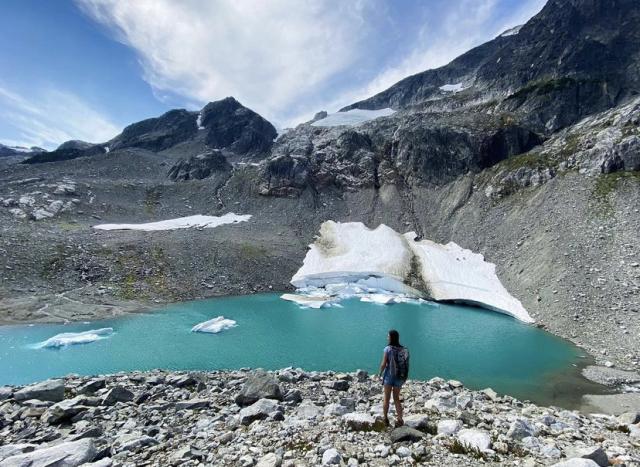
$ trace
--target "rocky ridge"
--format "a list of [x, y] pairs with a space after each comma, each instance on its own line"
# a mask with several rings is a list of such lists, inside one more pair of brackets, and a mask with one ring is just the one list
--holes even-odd
[[505, 396], [500, 396], [490, 389], [470, 391], [457, 381], [434, 378], [427, 382], [409, 381], [402, 390], [405, 409], [405, 427], [384, 427], [381, 416], [382, 395], [379, 380], [360, 370], [354, 373], [312, 372], [289, 368], [274, 372], [248, 371], [181, 373], [158, 371], [94, 377], [70, 376], [22, 387], [0, 387], [0, 434], [4, 442], [0, 450], [0, 466], [47, 465], [54, 460], [65, 466], [218, 465], [267, 466], [332, 465], [476, 465], [575, 466], [640, 465], [640, 412], [630, 412], [617, 415], [584, 414], [555, 408], [540, 407]]

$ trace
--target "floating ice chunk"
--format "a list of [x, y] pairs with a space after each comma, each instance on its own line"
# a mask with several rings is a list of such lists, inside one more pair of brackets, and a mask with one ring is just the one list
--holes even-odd
[[64, 347], [70, 345], [81, 344], [85, 344], [108, 338], [113, 334], [113, 328], [101, 328], [99, 329], [73, 333], [64, 333], [58, 334], [42, 342], [35, 345], [35, 348], [55, 348]]
[[380, 293], [376, 294], [369, 294], [360, 296], [360, 301], [373, 303], [385, 305], [391, 304], [398, 303], [397, 297], [389, 294], [383, 294]]
[[138, 224], [102, 224], [93, 226], [93, 228], [101, 230], [129, 230], [158, 231], [179, 229], [192, 228], [212, 228], [226, 224], [230, 224], [248, 221], [252, 215], [237, 215], [233, 213], [228, 213], [222, 216], [213, 216], [197, 215], [155, 222]]
[[412, 253], [407, 247], [405, 239], [399, 234], [385, 225], [381, 225], [375, 229], [369, 229], [361, 223], [338, 223], [329, 220], [320, 227], [320, 235], [316, 242], [311, 245], [302, 266], [293, 277], [290, 283], [297, 288], [314, 287], [323, 287], [329, 284], [354, 283], [358, 285], [394, 292], [411, 294], [419, 296], [419, 292], [405, 284], [404, 280], [410, 272]]
[[311, 124], [312, 126], [321, 127], [346, 126], [355, 126], [377, 118], [389, 116], [395, 113], [394, 109], [386, 108], [384, 109], [376, 110], [354, 109], [347, 111], [330, 114], [326, 117]]
[[462, 91], [465, 89], [462, 84], [463, 83], [458, 83], [456, 84], [449, 84], [441, 86], [439, 89], [444, 92], [450, 92], [457, 93]]
[[216, 334], [224, 330], [236, 327], [236, 321], [229, 319], [227, 319], [222, 316], [219, 316], [215, 318], [198, 324], [194, 326], [190, 331], [195, 332], [212, 333]]
[[283, 294], [281, 297], [282, 299], [296, 303], [301, 306], [309, 308], [318, 309], [330, 306], [335, 303], [336, 303], [336, 299], [331, 297], [327, 295], [315, 295], [287, 294]]
[[483, 255], [462, 248], [453, 242], [443, 245], [428, 240], [414, 241], [415, 233], [411, 232], [404, 235], [418, 262], [422, 279], [427, 285], [432, 298], [439, 301], [452, 301], [477, 305], [512, 316], [524, 322], [533, 323], [534, 321], [519, 301], [508, 293], [495, 273], [495, 264], [485, 262]]

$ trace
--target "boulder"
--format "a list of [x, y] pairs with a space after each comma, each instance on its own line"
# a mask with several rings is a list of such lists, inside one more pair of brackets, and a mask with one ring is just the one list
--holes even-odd
[[240, 423], [247, 426], [256, 420], [264, 420], [271, 414], [274, 412], [283, 412], [283, 408], [273, 399], [261, 399], [250, 406], [244, 408], [239, 412], [240, 419]]
[[453, 419], [449, 420], [442, 420], [438, 422], [437, 427], [437, 434], [448, 435], [452, 435], [458, 432], [462, 428], [463, 424], [461, 420], [456, 420]]
[[177, 410], [197, 410], [201, 409], [208, 408], [210, 404], [210, 401], [206, 399], [201, 399], [195, 398], [191, 399], [177, 402], [175, 406]]
[[404, 424], [409, 427], [419, 430], [423, 431], [428, 428], [429, 424], [429, 416], [422, 414], [415, 414], [404, 417]]
[[[632, 411], [634, 412], [626, 412], [618, 416], [618, 422], [623, 425], [632, 425], [640, 422], [640, 412]], [[0, 400], [2, 399], [0, 394]], [[0, 390], [1, 392], [1, 387]]]
[[377, 431], [381, 430], [384, 426], [383, 422], [379, 419], [371, 415], [364, 413], [348, 413], [341, 417], [342, 422], [348, 426], [351, 430], [358, 431], [370, 431], [374, 430]]
[[134, 393], [128, 389], [121, 386], [115, 386], [106, 393], [103, 399], [102, 403], [105, 405], [113, 405], [119, 402], [131, 402], [134, 398]]
[[27, 386], [15, 392], [14, 397], [15, 401], [22, 401], [34, 399], [44, 401], [59, 402], [63, 400], [65, 391], [64, 381], [60, 379], [52, 379]]
[[91, 461], [96, 457], [97, 452], [92, 439], [83, 439], [78, 441], [62, 443], [51, 447], [44, 448], [29, 452], [12, 456], [0, 461], [0, 467], [75, 467]]
[[535, 428], [528, 419], [519, 418], [512, 422], [508, 431], [507, 436], [511, 439], [519, 441], [526, 437], [530, 437], [535, 436], [536, 432]]
[[268, 453], [260, 459], [256, 465], [256, 467], [279, 467], [282, 463], [282, 459], [274, 453]]
[[87, 394], [85, 395], [93, 394], [100, 389], [104, 388], [106, 385], [105, 378], [99, 378], [97, 379], [93, 379], [87, 382], [81, 386], [77, 388], [76, 392], [79, 394]]
[[488, 433], [484, 431], [476, 429], [463, 429], [457, 433], [457, 438], [460, 443], [469, 447], [483, 451], [490, 449], [491, 443], [491, 439]]
[[115, 441], [112, 449], [114, 449], [117, 453], [130, 451], [135, 452], [150, 446], [156, 445], [160, 443], [156, 439], [149, 436], [132, 433], [128, 433], [119, 436]]
[[244, 407], [252, 404], [261, 399], [273, 399], [282, 401], [283, 397], [281, 389], [274, 377], [263, 371], [257, 371], [248, 377], [240, 393], [236, 396], [235, 401], [239, 406]]
[[221, 151], [215, 150], [210, 152], [194, 156], [186, 160], [180, 160], [168, 171], [168, 177], [173, 181], [178, 181], [201, 180], [210, 177], [215, 173], [220, 172], [227, 172], [231, 171], [232, 167], [224, 156]]
[[86, 396], [77, 396], [71, 399], [67, 399], [57, 403], [48, 408], [41, 418], [48, 424], [56, 424], [70, 419], [80, 413], [86, 411], [89, 407], [85, 406]]
[[4, 386], [0, 387], [0, 401], [2, 401], [11, 398], [13, 394], [13, 388], [9, 386]]
[[322, 456], [322, 465], [341, 465], [342, 457], [338, 451], [334, 448], [330, 448], [325, 451]]
[[310, 419], [318, 417], [323, 412], [321, 407], [308, 400], [302, 402], [297, 408], [295, 412], [296, 417], [304, 419]]
[[417, 430], [407, 426], [401, 426], [393, 430], [390, 435], [392, 443], [396, 443], [405, 441], [414, 442], [419, 441], [425, 437], [425, 434]]
[[20, 443], [18, 444], [8, 444], [0, 447], [0, 461], [6, 458], [33, 451], [38, 447], [36, 444], [24, 443]]
[[346, 414], [352, 411], [350, 408], [336, 403], [331, 403], [325, 407], [324, 412], [325, 417], [332, 417], [336, 416], [338, 417]]
[[498, 398], [498, 396], [496, 392], [491, 388], [486, 388], [480, 391], [480, 392], [486, 396], [489, 400], [494, 401]]
[[602, 467], [607, 467], [609, 464], [609, 460], [607, 455], [603, 448], [599, 446], [591, 446], [587, 447], [583, 447], [571, 449], [566, 451], [567, 457], [576, 458], [589, 459], [595, 462]]
[[578, 458], [572, 458], [552, 465], [551, 467], [598, 467], [598, 464], [592, 460], [588, 459]]

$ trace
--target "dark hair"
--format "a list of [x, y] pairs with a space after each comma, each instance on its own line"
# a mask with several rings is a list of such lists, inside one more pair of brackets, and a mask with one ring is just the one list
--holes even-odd
[[391, 346], [402, 347], [399, 340], [399, 334], [397, 330], [393, 329], [389, 331], [389, 343]]

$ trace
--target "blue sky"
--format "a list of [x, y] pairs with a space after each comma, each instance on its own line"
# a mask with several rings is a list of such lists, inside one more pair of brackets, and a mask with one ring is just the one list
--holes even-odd
[[530, 18], [543, 7], [545, 0], [140, 0], [132, 1], [102, 0], [50, 1], [36, 0], [3, 0], [0, 4], [2, 23], [0, 30], [0, 144], [53, 147], [70, 138], [102, 143], [114, 136], [127, 124], [177, 108], [200, 109], [206, 102], [232, 95], [280, 127], [290, 126], [310, 118], [318, 110], [334, 111], [345, 105], [379, 92], [406, 76], [444, 64], [469, 49]]

